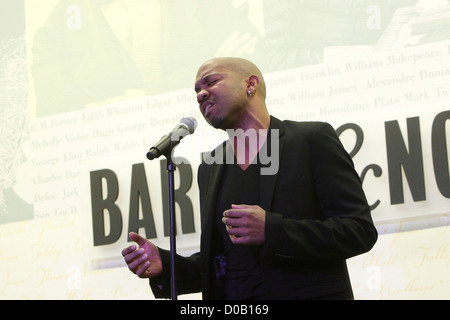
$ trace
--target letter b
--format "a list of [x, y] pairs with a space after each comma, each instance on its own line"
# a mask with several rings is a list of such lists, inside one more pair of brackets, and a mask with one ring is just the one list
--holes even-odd
[[[122, 217], [120, 209], [115, 203], [119, 195], [118, 180], [116, 174], [111, 170], [104, 169], [96, 171], [90, 173], [91, 199], [94, 247], [113, 243], [119, 239], [122, 231]], [[105, 211], [108, 211], [109, 215], [109, 223], [110, 227], [109, 234], [106, 234], [105, 225]], [[102, 183], [105, 179], [107, 188], [105, 198], [103, 198], [103, 192]]]

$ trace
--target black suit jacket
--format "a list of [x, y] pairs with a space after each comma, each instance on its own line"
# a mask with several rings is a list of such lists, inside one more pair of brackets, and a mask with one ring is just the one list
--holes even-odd
[[[325, 298], [352, 299], [353, 295], [345, 260], [350, 257], [369, 251], [376, 242], [377, 235], [359, 177], [355, 170], [351, 159], [331, 126], [322, 122], [305, 122], [283, 121], [271, 117], [270, 129], [279, 131], [279, 167], [275, 175], [261, 175], [261, 197], [260, 206], [266, 211], [265, 243], [261, 248], [264, 279], [269, 299], [302, 299]], [[202, 228], [200, 252], [189, 257], [176, 257], [178, 294], [202, 291], [204, 299], [219, 299], [220, 295], [216, 287], [213, 259], [218, 250], [218, 235], [214, 226], [214, 216], [216, 212], [216, 200], [224, 165], [219, 163], [209, 164], [201, 163], [198, 172]], [[170, 297], [169, 272], [165, 272], [163, 276], [150, 281], [156, 297]], [[169, 270], [170, 253], [161, 249], [164, 270]], [[226, 152], [230, 144], [226, 142], [211, 153], [214, 158], [216, 152]], [[276, 159], [272, 153], [272, 160]]]

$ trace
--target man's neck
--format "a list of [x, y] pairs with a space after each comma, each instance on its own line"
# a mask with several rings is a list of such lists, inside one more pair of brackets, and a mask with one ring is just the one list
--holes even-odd
[[233, 148], [237, 163], [241, 168], [243, 170], [247, 169], [250, 164], [254, 162], [260, 150], [266, 141], [270, 124], [270, 115], [265, 115], [261, 117], [255, 117], [241, 125], [241, 128], [227, 130], [230, 142]]

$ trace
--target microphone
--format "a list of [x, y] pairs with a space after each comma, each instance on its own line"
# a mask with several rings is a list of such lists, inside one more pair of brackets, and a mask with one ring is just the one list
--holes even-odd
[[185, 136], [194, 133], [197, 125], [195, 118], [189, 117], [181, 119], [179, 124], [168, 134], [164, 136], [152, 147], [150, 149], [147, 154], [147, 159], [152, 160], [166, 153], [171, 151], [175, 146], [179, 144], [180, 140]]

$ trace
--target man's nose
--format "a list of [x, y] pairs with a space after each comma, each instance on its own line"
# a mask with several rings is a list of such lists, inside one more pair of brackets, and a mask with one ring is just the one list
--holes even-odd
[[209, 95], [208, 91], [207, 91], [203, 89], [201, 90], [197, 93], [197, 99], [198, 103], [200, 103], [205, 100], [208, 96]]

